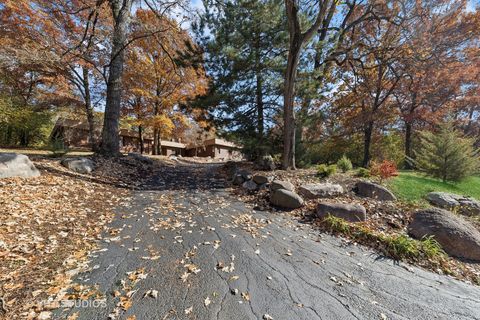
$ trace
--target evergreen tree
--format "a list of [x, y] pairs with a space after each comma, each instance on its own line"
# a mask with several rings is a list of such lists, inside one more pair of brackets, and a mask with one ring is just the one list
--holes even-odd
[[443, 180], [444, 182], [449, 181], [459, 181], [476, 173], [479, 168], [479, 163], [478, 152], [474, 148], [472, 139], [463, 137], [454, 127], [451, 123], [440, 125], [438, 132], [423, 131], [420, 135], [420, 144], [418, 149], [415, 153], [416, 157], [415, 162], [419, 169], [432, 176]]
[[281, 0], [224, 0], [220, 1], [204, 0], [205, 12], [200, 15], [197, 23], [193, 24], [193, 29], [204, 52], [205, 65], [208, 74], [212, 79], [210, 91], [205, 99], [200, 102], [206, 107], [212, 107], [212, 114], [220, 127], [231, 130], [250, 150], [245, 151], [255, 158], [264, 153], [268, 145], [265, 136], [270, 118], [280, 106], [282, 77], [285, 61], [285, 50], [287, 41], [286, 26]]

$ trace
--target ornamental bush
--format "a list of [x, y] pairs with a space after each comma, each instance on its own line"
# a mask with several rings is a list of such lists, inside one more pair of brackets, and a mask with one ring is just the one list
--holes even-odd
[[353, 166], [352, 163], [349, 158], [345, 155], [343, 155], [337, 162], [337, 168], [338, 168], [344, 173], [349, 171], [352, 170]]
[[420, 141], [418, 149], [414, 151], [415, 158], [414, 163], [418, 169], [433, 177], [441, 179], [445, 182], [450, 181], [457, 182], [478, 172], [479, 168], [479, 152], [474, 147], [474, 140], [469, 138], [464, 137], [461, 133], [457, 131], [452, 123], [447, 123], [440, 126], [436, 132], [426, 131], [420, 133]]

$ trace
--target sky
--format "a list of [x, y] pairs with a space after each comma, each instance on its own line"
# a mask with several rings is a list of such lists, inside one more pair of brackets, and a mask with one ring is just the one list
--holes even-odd
[[[480, 0], [469, 0], [467, 4], [467, 11], [469, 11], [471, 12], [476, 10], [480, 5]], [[194, 1], [196, 0], [191, 0]]]

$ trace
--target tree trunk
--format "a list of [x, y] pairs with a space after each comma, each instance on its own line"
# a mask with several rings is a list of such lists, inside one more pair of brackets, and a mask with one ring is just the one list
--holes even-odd
[[257, 118], [257, 126], [258, 138], [261, 143], [263, 141], [264, 129], [264, 112], [263, 91], [263, 81], [262, 76], [259, 70], [257, 70], [256, 75], [256, 96]]
[[260, 45], [260, 34], [256, 31], [255, 52], [255, 65], [256, 87], [256, 97], [257, 119], [257, 129], [258, 139], [261, 145], [263, 141], [264, 129], [264, 113], [263, 90], [263, 78], [261, 72], [261, 68]]
[[89, 80], [89, 71], [87, 67], [82, 67], [83, 77], [82, 81], [84, 89], [85, 97], [84, 95], [85, 110], [87, 117], [87, 121], [89, 129], [88, 143], [93, 151], [97, 151], [97, 147], [95, 135], [95, 128], [93, 108], [92, 108], [90, 91]]
[[143, 133], [143, 129], [142, 125], [139, 125], [138, 130], [138, 134], [140, 146], [140, 153], [143, 154], [144, 152], [144, 146]]
[[284, 82], [284, 145], [282, 165], [282, 169], [296, 169], [295, 162], [295, 133], [296, 129], [294, 108], [295, 88], [295, 83], [300, 53], [303, 44], [309, 41], [317, 32], [324, 18], [327, 7], [324, 2], [318, 1], [319, 10], [316, 18], [313, 24], [302, 34], [300, 21], [298, 13], [300, 4], [295, 0], [285, 0], [285, 6], [288, 23], [289, 35], [289, 50]]
[[99, 150], [103, 155], [115, 156], [120, 154], [119, 135], [119, 127], [122, 87], [122, 80], [124, 60], [124, 54], [130, 20], [130, 13], [133, 0], [109, 0], [110, 5], [114, 21], [114, 25], [112, 41], [111, 59], [109, 69], [109, 75], [107, 83], [107, 90], [103, 129], [102, 132], [102, 142]]
[[284, 93], [284, 113], [283, 117], [284, 121], [284, 146], [282, 168], [285, 169], [296, 169], [295, 162], [295, 113], [294, 108], [295, 86], [296, 75], [302, 41], [301, 34], [295, 33], [290, 35], [290, 41], [287, 65], [285, 76]]
[[409, 160], [410, 159], [412, 158], [411, 142], [412, 138], [412, 125], [410, 121], [406, 121], [405, 126], [405, 153], [407, 160], [405, 163], [405, 168], [408, 169], [412, 169], [412, 166]]
[[153, 134], [153, 147], [152, 154], [155, 155], [160, 155], [160, 147], [159, 134], [159, 130], [156, 128], [155, 127]]
[[364, 154], [362, 166], [366, 169], [369, 165], [370, 161], [370, 155], [371, 141], [373, 130], [373, 122], [370, 121], [366, 126], [364, 129]]

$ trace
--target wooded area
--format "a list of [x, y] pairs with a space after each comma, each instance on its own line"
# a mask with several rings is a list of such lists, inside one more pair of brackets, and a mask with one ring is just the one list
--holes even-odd
[[390, 160], [401, 166], [412, 168], [420, 143], [420, 132], [437, 130], [441, 123], [453, 122], [452, 129], [474, 139], [475, 149], [480, 145], [479, 71], [480, 67], [479, 37], [480, 15], [473, 2], [465, 0], [399, 1], [295, 1], [263, 0], [203, 1], [203, 9], [195, 11], [182, 2], [94, 0], [71, 1], [70, 0], [3, 1], [0, 7], [0, 19], [3, 28], [0, 53], [1, 81], [1, 139], [3, 145], [32, 145], [41, 143], [47, 135], [49, 119], [58, 112], [83, 113], [93, 133], [95, 111], [104, 109], [101, 142], [90, 136], [92, 148], [101, 154], [114, 155], [119, 153], [119, 126], [126, 125], [137, 130], [140, 140], [146, 131], [154, 136], [154, 151], [158, 154], [160, 137], [179, 137], [190, 128], [210, 130], [215, 126], [217, 133], [242, 144], [247, 157], [254, 160], [268, 154], [281, 159], [284, 170], [319, 163], [333, 163], [345, 155], [357, 166], [368, 167], [372, 161]]

